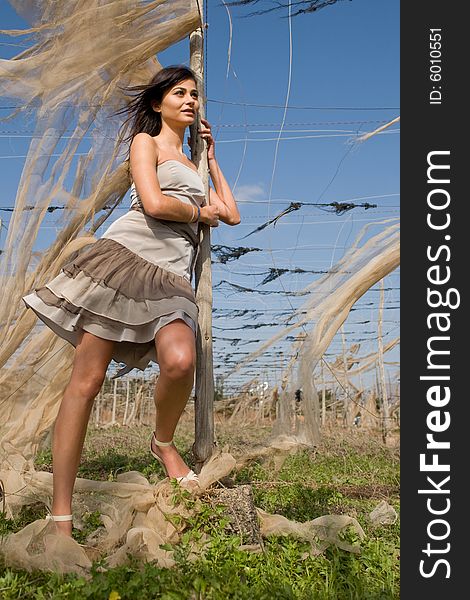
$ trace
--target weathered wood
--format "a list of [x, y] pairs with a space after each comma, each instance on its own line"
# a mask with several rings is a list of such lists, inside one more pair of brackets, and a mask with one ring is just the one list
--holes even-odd
[[381, 401], [381, 412], [382, 434], [383, 443], [386, 444], [389, 427], [390, 412], [389, 407], [389, 403], [385, 378], [383, 343], [382, 328], [383, 315], [384, 297], [384, 282], [382, 278], [381, 282], [380, 293], [380, 299], [378, 319], [378, 366], [379, 386]]
[[95, 407], [96, 405], [95, 414], [95, 426], [98, 427], [100, 423], [100, 412], [102, 397], [102, 395], [101, 392], [96, 401]]
[[113, 393], [112, 413], [111, 420], [111, 424], [114, 425], [116, 421], [116, 414], [117, 394], [117, 379], [114, 380]]
[[[195, 469], [198, 473], [206, 460], [211, 456], [214, 446], [214, 417], [213, 413], [214, 391], [212, 323], [212, 287], [210, 226], [201, 223], [201, 233], [199, 254], [195, 267], [195, 277], [196, 299], [199, 310], [198, 332], [196, 345], [197, 349], [196, 368], [195, 401], [195, 441], [193, 447], [193, 453], [195, 460]], [[198, 79], [197, 84], [200, 99], [199, 116], [205, 119], [206, 103], [204, 84], [204, 60], [203, 31], [201, 27], [190, 34], [190, 67], [195, 73]], [[190, 128], [192, 159], [198, 167], [198, 171], [203, 180], [207, 202], [209, 203], [208, 163], [205, 140], [200, 137], [197, 132], [201, 125], [199, 117]], [[203, 0], [199, 3], [201, 14], [203, 14]]]
[[233, 488], [221, 488], [211, 489], [209, 493], [212, 502], [223, 505], [226, 509], [226, 515], [230, 522], [227, 527], [227, 530], [234, 535], [240, 536], [242, 545], [249, 545], [258, 544], [263, 547], [262, 539], [259, 525], [259, 521], [254, 503], [252, 489], [250, 485], [241, 485]]
[[130, 381], [128, 377], [126, 384], [126, 399], [124, 413], [122, 421], [122, 424], [125, 425], [126, 423], [127, 416], [128, 412], [129, 401], [130, 395]]

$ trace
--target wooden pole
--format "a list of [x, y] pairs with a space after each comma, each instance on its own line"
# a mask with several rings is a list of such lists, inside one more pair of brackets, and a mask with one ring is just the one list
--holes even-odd
[[114, 380], [113, 393], [113, 398], [112, 411], [111, 424], [114, 425], [116, 421], [116, 414], [117, 394], [117, 379]]
[[101, 390], [96, 401], [95, 420], [95, 426], [99, 428], [100, 418], [100, 411], [102, 398], [103, 394], [103, 390]]
[[343, 378], [344, 390], [345, 398], [344, 396], [343, 413], [344, 425], [350, 428], [351, 424], [351, 419], [350, 417], [351, 413], [350, 390], [348, 374], [348, 367], [346, 353], [346, 344], [344, 332], [344, 323], [341, 327], [342, 350], [343, 364], [343, 372], [344, 376]]
[[322, 405], [321, 420], [321, 424], [322, 428], [324, 428], [326, 423], [326, 385], [324, 375], [324, 364], [323, 356], [320, 361], [321, 370], [322, 392]]
[[141, 398], [140, 409], [138, 415], [138, 421], [140, 425], [143, 423], [144, 416], [145, 402], [145, 394], [146, 390], [145, 381], [143, 376], [142, 374], [141, 381], [142, 396]]
[[382, 321], [383, 319], [384, 293], [384, 282], [382, 278], [381, 282], [379, 311], [378, 318], [378, 354], [379, 386], [381, 398], [382, 418], [382, 435], [383, 443], [386, 443], [388, 433], [390, 416], [388, 396], [387, 392], [385, 376], [383, 353]]
[[126, 422], [128, 411], [130, 393], [130, 380], [128, 377], [126, 385], [126, 398], [124, 414], [122, 422], [122, 426], [126, 424]]
[[[193, 447], [196, 473], [200, 471], [205, 461], [209, 459], [212, 454], [214, 446], [214, 413], [213, 409], [214, 395], [213, 355], [212, 338], [212, 283], [211, 260], [211, 243], [210, 226], [201, 223], [200, 232], [200, 245], [198, 258], [195, 267], [195, 277], [196, 301], [199, 309], [198, 332], [196, 343], [197, 352], [196, 363], [195, 406], [195, 441]], [[209, 203], [209, 185], [207, 153], [205, 140], [200, 137], [197, 132], [201, 125], [200, 117], [206, 118], [206, 93], [204, 85], [204, 48], [203, 23], [201, 27], [192, 32], [190, 36], [190, 67], [197, 76], [197, 85], [200, 99], [199, 116], [190, 128], [191, 146], [191, 157], [197, 166], [205, 187], [206, 202]], [[204, 0], [199, 0], [201, 17], [204, 13]]]

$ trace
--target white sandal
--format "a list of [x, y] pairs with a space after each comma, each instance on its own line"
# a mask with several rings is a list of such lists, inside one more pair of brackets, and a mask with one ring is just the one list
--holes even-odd
[[47, 514], [46, 519], [47, 520], [52, 520], [55, 522], [64, 522], [71, 521], [73, 520], [73, 516], [72, 514], [68, 515], [57, 515]]
[[[173, 445], [173, 439], [169, 442], [162, 442], [156, 439], [155, 431], [153, 433], [150, 445], [150, 451], [153, 457], [159, 461], [163, 466], [166, 475], [169, 477], [166, 467], [162, 458], [155, 453], [152, 448], [152, 441], [158, 446], [167, 447]], [[199, 482], [197, 474], [191, 469], [186, 476], [176, 477], [177, 483], [185, 483], [190, 481], [194, 481]]]
[[[51, 520], [55, 522], [69, 522], [73, 520], [73, 514], [67, 515], [57, 515], [47, 514], [45, 518], [48, 522]], [[97, 551], [95, 547], [89, 546], [85, 544], [78, 544], [87, 554], [91, 549], [92, 554], [88, 556], [93, 560], [99, 557], [95, 555]]]

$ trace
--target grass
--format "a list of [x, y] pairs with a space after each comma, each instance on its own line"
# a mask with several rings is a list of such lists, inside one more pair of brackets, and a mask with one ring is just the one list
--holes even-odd
[[[326, 514], [347, 514], [356, 518], [366, 533], [359, 556], [330, 546], [321, 556], [309, 556], [310, 544], [288, 537], [272, 537], [265, 540], [263, 553], [251, 553], [239, 549], [241, 540], [227, 531], [224, 511], [207, 505], [189, 521], [181, 542], [175, 548], [176, 567], [164, 569], [151, 564], [138, 563], [131, 558], [128, 565], [102, 572], [97, 563], [88, 582], [76, 576], [47, 573], [29, 573], [8, 568], [0, 570], [0, 598], [5, 599], [87, 598], [113, 600], [141, 597], [186, 600], [274, 600], [278, 599], [313, 600], [374, 600], [399, 599], [399, 524], [373, 527], [367, 515], [383, 498], [399, 512], [399, 458], [397, 449], [384, 447], [367, 436], [350, 436], [326, 436], [315, 452], [302, 452], [288, 458], [279, 472], [268, 463], [254, 462], [234, 475], [234, 483], [251, 483], [256, 506], [298, 521], [307, 521]], [[114, 479], [120, 471], [138, 470], [150, 478], [163, 476], [160, 465], [149, 457], [147, 450], [150, 429], [143, 428], [97, 431], [90, 427], [79, 475], [96, 479]], [[258, 444], [270, 429], [225, 428], [220, 422], [217, 434], [220, 447], [228, 443], [235, 457]], [[33, 507], [23, 510], [18, 520], [0, 520], [0, 534], [15, 531], [44, 514], [43, 507]], [[97, 525], [98, 515], [87, 515], [85, 530], [74, 535], [81, 543]], [[189, 448], [182, 454], [190, 457], [191, 436], [187, 427], [176, 440], [179, 448]], [[191, 550], [200, 540], [201, 532], [208, 536], [203, 552], [196, 561], [191, 559]], [[38, 468], [50, 469], [50, 453], [44, 451], [37, 459]], [[355, 542], [355, 534], [350, 531], [344, 535], [349, 542]]]

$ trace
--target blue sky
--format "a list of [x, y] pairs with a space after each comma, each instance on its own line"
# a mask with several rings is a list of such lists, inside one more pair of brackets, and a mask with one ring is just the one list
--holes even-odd
[[[354, 0], [339, 3], [309, 15], [301, 15], [288, 21], [286, 9], [261, 16], [245, 17], [252, 9], [226, 6], [221, 2], [209, 2], [207, 18], [207, 117], [216, 136], [216, 153], [222, 169], [240, 205], [242, 224], [236, 227], [221, 226], [213, 230], [212, 244], [258, 247], [265, 251], [249, 253], [237, 261], [213, 265], [213, 285], [223, 279], [245, 287], [272, 290], [301, 290], [317, 276], [310, 274], [287, 274], [264, 286], [259, 284], [268, 268], [326, 269], [340, 257], [366, 222], [399, 216], [399, 124], [362, 144], [351, 145], [353, 135], [372, 130], [399, 115], [399, 0]], [[222, 361], [227, 352], [255, 350], [259, 342], [272, 336], [277, 328], [228, 330], [251, 323], [272, 321], [278, 311], [296, 308], [303, 300], [276, 294], [241, 293], [228, 287], [214, 288], [214, 307], [222, 310], [254, 308], [265, 314], [225, 319], [215, 312], [213, 325], [216, 373], [224, 373]], [[29, 140], [26, 133], [32, 129], [26, 123], [13, 135], [11, 126], [0, 123], [0, 158], [3, 191], [0, 206], [12, 206]], [[353, 312], [345, 326], [347, 346], [362, 338], [360, 356], [376, 349], [378, 291], [370, 291], [358, 303], [359, 309]], [[340, 216], [311, 205], [282, 218], [278, 223], [246, 238], [242, 237], [286, 208], [292, 202], [340, 202], [351, 201], [377, 203], [378, 209], [357, 208]], [[245, 374], [239, 373], [228, 381], [235, 385], [256, 373], [272, 382], [279, 373], [281, 351], [285, 361], [290, 354], [290, 342], [277, 343], [272, 354], [257, 361]], [[397, 270], [386, 279], [385, 342], [399, 334], [399, 274]], [[157, 57], [163, 65], [189, 62], [189, 40], [183, 40]], [[0, 0], [0, 27], [6, 29], [25, 26], [5, 0]], [[10, 45], [19, 39], [0, 36], [0, 58], [9, 58], [22, 49]], [[332, 361], [341, 349], [341, 336], [336, 337], [327, 353]], [[230, 14], [232, 23], [232, 41], [229, 73], [227, 77]], [[55, 230], [43, 228], [42, 244], [48, 243]], [[243, 338], [237, 347], [219, 338]], [[387, 355], [387, 362], [398, 362], [397, 349]], [[397, 365], [387, 366], [392, 379], [397, 376]], [[267, 1], [256, 4], [257, 9], [273, 5]], [[0, 246], [4, 243], [5, 231], [2, 227]], [[5, 224], [9, 214], [0, 213]]]

